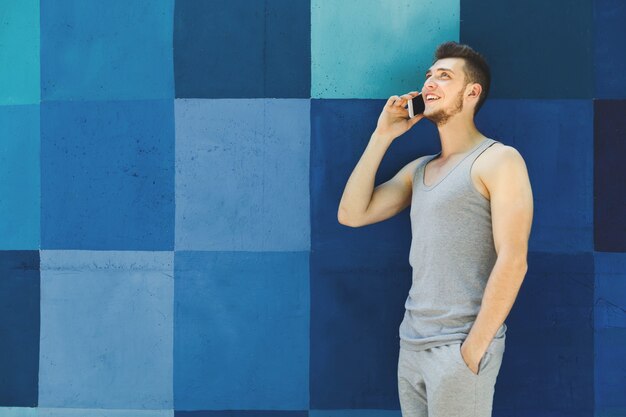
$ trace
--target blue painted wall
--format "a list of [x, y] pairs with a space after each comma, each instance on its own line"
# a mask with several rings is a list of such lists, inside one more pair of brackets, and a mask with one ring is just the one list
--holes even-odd
[[[494, 417], [626, 417], [626, 147], [625, 4], [620, 0], [560, 0], [546, 1], [456, 0], [433, 1], [323, 0], [135, 0], [4, 0], [0, 6], [0, 417], [174, 417], [279, 416], [286, 417], [400, 417], [397, 387], [398, 332], [410, 283], [408, 210], [387, 221], [355, 229], [338, 224], [335, 213], [346, 181], [362, 153], [388, 96], [420, 89], [436, 45], [449, 39], [469, 44], [487, 56], [493, 75], [491, 94], [475, 121], [482, 132], [518, 149], [527, 162], [535, 200], [535, 215], [530, 242], [528, 273], [507, 322], [507, 348], [495, 391]], [[376, 174], [376, 185], [389, 179], [402, 166], [420, 155], [438, 153], [440, 143], [435, 127], [425, 120], [393, 143]]]

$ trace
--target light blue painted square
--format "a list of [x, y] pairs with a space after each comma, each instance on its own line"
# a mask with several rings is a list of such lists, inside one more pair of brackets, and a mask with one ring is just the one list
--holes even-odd
[[39, 105], [17, 105], [15, 106], [0, 106], [0, 249], [39, 249], [40, 243], [40, 122]]
[[39, 0], [2, 0], [0, 4], [0, 104], [38, 104], [40, 100], [40, 17]]
[[310, 319], [309, 252], [184, 252], [175, 253], [175, 281], [174, 392], [176, 410], [307, 410], [309, 406], [309, 325]]
[[150, 100], [146, 101], [131, 101], [45, 102], [41, 104], [41, 248], [46, 249], [133, 250], [172, 250], [174, 245], [174, 100]]
[[476, 118], [476, 126], [484, 134], [518, 150], [525, 160], [534, 198], [534, 213], [529, 244], [529, 250], [541, 252], [593, 252], [593, 109], [592, 100], [502, 99], [488, 99]]
[[106, 1], [88, 0], [41, 0], [41, 98], [46, 101], [61, 100], [157, 99], [174, 97], [173, 66], [173, 22], [174, 0], [110, 0]]
[[174, 409], [164, 410], [148, 410], [118, 409], [91, 409], [69, 408], [39, 408], [37, 417], [174, 417]]
[[176, 99], [175, 103], [176, 127], [176, 250], [286, 251], [309, 250], [310, 244], [309, 173], [310, 101], [297, 99], [268, 99], [250, 100], [228, 99]]
[[173, 375], [173, 252], [63, 251], [41, 251], [41, 329], [39, 405], [45, 407], [158, 409], [173, 409], [172, 379]]
[[427, 1], [331, 0], [311, 0], [311, 55], [312, 65], [311, 98], [387, 98], [392, 95], [421, 89], [426, 71], [432, 64], [434, 51], [439, 44], [446, 41], [458, 41], [460, 29], [460, 0]]
[[41, 411], [37, 408], [31, 407], [0, 407], [0, 416], [5, 417], [39, 417], [38, 411]]

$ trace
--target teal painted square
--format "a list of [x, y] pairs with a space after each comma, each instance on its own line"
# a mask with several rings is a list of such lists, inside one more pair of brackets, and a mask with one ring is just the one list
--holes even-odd
[[176, 250], [282, 251], [308, 250], [310, 246], [309, 174], [310, 100], [299, 99], [249, 100], [236, 99], [204, 100], [177, 99], [175, 103], [176, 127]]
[[39, 105], [22, 105], [20, 106], [0, 106], [0, 249], [40, 249], [40, 116]]
[[309, 406], [309, 338], [310, 293], [309, 288], [309, 252], [177, 252], [175, 256], [174, 404], [176, 410], [307, 410]]
[[432, 64], [434, 52], [438, 44], [447, 41], [459, 41], [460, 0], [444, 0], [435, 2], [409, 1], [346, 0], [342, 1], [326, 0], [311, 0], [311, 55], [312, 65], [311, 98], [387, 98], [392, 95], [421, 89], [426, 71]]
[[40, 100], [40, 17], [39, 0], [3, 0], [0, 4], [0, 104], [38, 104]]
[[174, 97], [173, 72], [173, 20], [174, 0], [138, 0], [130, 2], [123, 0], [96, 1], [92, 0], [41, 0], [41, 99], [46, 101], [55, 100], [78, 100], [157, 99]]
[[173, 409], [172, 379], [173, 375], [173, 252], [92, 251], [41, 251], [41, 335], [39, 389], [39, 405], [45, 407], [156, 409]]

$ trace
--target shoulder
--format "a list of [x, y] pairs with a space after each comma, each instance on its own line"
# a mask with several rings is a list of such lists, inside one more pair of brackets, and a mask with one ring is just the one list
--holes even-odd
[[514, 147], [500, 142], [496, 142], [487, 148], [477, 159], [475, 163], [475, 169], [481, 180], [488, 186], [498, 181], [505, 181], [507, 177], [519, 175], [527, 175], [526, 165], [523, 157], [519, 151]]
[[425, 155], [418, 158], [406, 164], [403, 170], [405, 170], [405, 178], [408, 183], [412, 186], [415, 175], [420, 164], [430, 157], [435, 156], [434, 155]]

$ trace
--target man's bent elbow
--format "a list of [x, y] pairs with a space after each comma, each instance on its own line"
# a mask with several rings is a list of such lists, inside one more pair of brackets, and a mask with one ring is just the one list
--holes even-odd
[[338, 213], [337, 218], [339, 223], [346, 226], [353, 227], [359, 227], [360, 225], [358, 222], [354, 221], [354, 219], [346, 213], [344, 209], [340, 207]]

